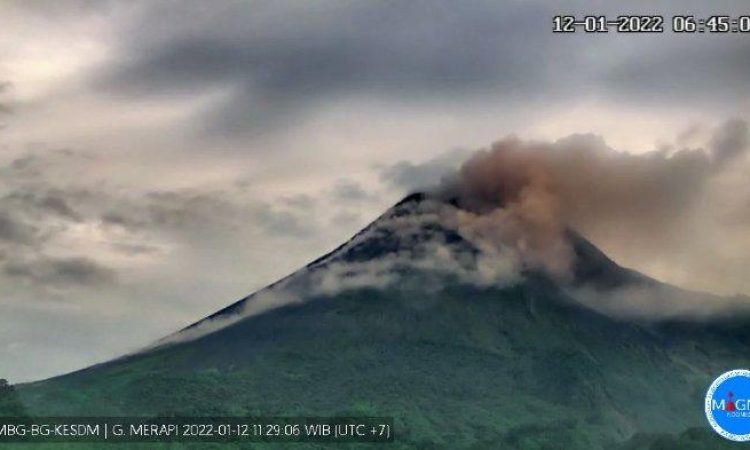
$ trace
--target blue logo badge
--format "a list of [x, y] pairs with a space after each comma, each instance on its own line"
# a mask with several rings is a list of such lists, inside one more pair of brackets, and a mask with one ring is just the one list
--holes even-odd
[[705, 414], [712, 428], [720, 435], [732, 441], [750, 441], [750, 370], [732, 370], [721, 375], [710, 385], [705, 398]]

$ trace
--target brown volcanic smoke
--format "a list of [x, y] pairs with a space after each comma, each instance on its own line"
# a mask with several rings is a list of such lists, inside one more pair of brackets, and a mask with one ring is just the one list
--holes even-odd
[[522, 261], [529, 265], [543, 267], [556, 274], [565, 274], [570, 261], [570, 250], [562, 237], [565, 229], [560, 202], [551, 172], [547, 169], [544, 159], [546, 152], [539, 147], [527, 145], [516, 139], [510, 138], [494, 144], [489, 151], [481, 151], [463, 165], [455, 178], [445, 184], [441, 194], [455, 200], [465, 212], [459, 216], [459, 227], [476, 241], [485, 242], [501, 249], [508, 247], [520, 255]]
[[[455, 200], [466, 212], [461, 228], [501, 247], [512, 246], [523, 255], [528, 263], [537, 264], [556, 273], [564, 273], [570, 262], [570, 251], [563, 237], [566, 226], [578, 230], [608, 251], [625, 259], [654, 257], [659, 261], [659, 253], [698, 247], [698, 242], [716, 234], [724, 219], [715, 212], [712, 203], [726, 203], [727, 191], [717, 201], [713, 185], [727, 178], [745, 156], [748, 145], [748, 125], [743, 121], [734, 119], [726, 122], [716, 129], [705, 148], [678, 148], [668, 147], [642, 154], [619, 152], [607, 146], [601, 138], [593, 135], [575, 135], [553, 142], [527, 142], [511, 137], [495, 143], [489, 149], [478, 152], [438, 188], [439, 196]], [[747, 184], [740, 182], [735, 195]]]

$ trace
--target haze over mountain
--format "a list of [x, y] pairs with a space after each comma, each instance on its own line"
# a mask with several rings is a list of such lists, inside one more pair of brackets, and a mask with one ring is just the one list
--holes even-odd
[[[435, 194], [417, 193], [407, 197], [341, 246], [312, 262], [299, 271], [161, 340], [156, 345], [195, 338], [253, 315], [288, 304], [303, 302], [322, 295], [335, 295], [342, 291], [359, 288], [385, 288], [395, 285], [403, 286], [415, 282], [410, 276], [417, 272], [431, 274], [429, 289], [440, 289], [448, 280], [485, 287], [512, 286], [531, 276], [545, 276], [558, 284], [576, 301], [605, 314], [651, 322], [674, 318], [695, 319], [707, 316], [726, 316], [741, 311], [750, 312], [750, 306], [744, 297], [728, 298], [684, 290], [664, 284], [631, 270], [619, 266], [578, 233], [555, 222], [541, 224], [539, 220], [551, 220], [549, 214], [531, 215], [507, 208], [499, 208], [502, 218], [473, 213], [459, 206], [459, 198], [445, 199], [445, 192]], [[420, 283], [413, 288], [425, 288]]]
[[[343, 245], [282, 280], [166, 338], [143, 351], [60, 377], [18, 387], [30, 414], [51, 415], [375, 415], [396, 417], [396, 448], [611, 448], [617, 444], [627, 448], [673, 448], [722, 444], [705, 426], [701, 406], [705, 388], [716, 375], [728, 368], [747, 366], [750, 334], [745, 315], [737, 314], [737, 301], [679, 290], [617, 265], [581, 235], [566, 228], [555, 252], [527, 243], [524, 233], [513, 239], [483, 234], [476, 228], [476, 214], [463, 208], [460, 198], [443, 198], [430, 194], [415, 194], [404, 199]], [[642, 309], [616, 303], [636, 292], [660, 314], [645, 316]], [[715, 308], [694, 308], [707, 302], [721, 304]], [[551, 265], [562, 254], [566, 264]], [[688, 306], [674, 309], [684, 299]]]

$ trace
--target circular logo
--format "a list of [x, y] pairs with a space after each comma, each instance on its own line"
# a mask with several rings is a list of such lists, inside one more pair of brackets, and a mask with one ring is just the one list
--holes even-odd
[[720, 435], [732, 441], [750, 441], [750, 370], [739, 369], [726, 372], [714, 380], [707, 392], [705, 399], [705, 414], [712, 428]]

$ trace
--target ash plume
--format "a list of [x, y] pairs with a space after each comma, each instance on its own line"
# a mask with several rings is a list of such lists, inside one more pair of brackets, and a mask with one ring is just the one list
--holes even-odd
[[687, 258], [694, 258], [700, 241], [716, 235], [724, 217], [712, 208], [730, 195], [741, 198], [741, 192], [716, 192], [715, 184], [727, 180], [727, 176], [746, 155], [748, 144], [748, 126], [743, 120], [733, 119], [721, 124], [702, 148], [677, 148], [669, 146], [645, 153], [633, 154], [612, 149], [598, 136], [587, 134], [574, 135], [552, 142], [524, 141], [514, 137], [506, 138], [476, 153], [454, 173], [446, 177], [435, 190], [436, 195], [458, 205], [464, 212], [460, 226], [463, 232], [474, 236], [489, 246], [512, 247], [523, 256], [525, 263], [545, 269], [552, 273], [565, 275], [572, 262], [571, 250], [565, 236], [566, 229], [571, 228], [581, 232], [618, 259], [649, 258], [658, 252], [669, 255], [680, 245]]

